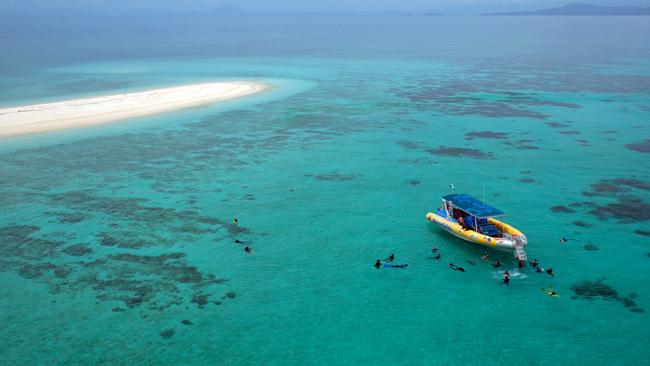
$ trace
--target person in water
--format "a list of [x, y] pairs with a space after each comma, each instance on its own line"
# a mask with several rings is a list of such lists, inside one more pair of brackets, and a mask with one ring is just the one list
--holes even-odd
[[238, 220], [239, 219], [235, 218], [233, 220], [233, 225], [238, 225]]
[[466, 260], [466, 262], [473, 266], [475, 266], [477, 263], [477, 259], [472, 259], [474, 260], [469, 261], [471, 260]]
[[432, 250], [432, 253], [436, 253], [438, 251], [438, 247], [436, 246], [434, 246]]
[[246, 253], [250, 253], [248, 254], [252, 253], [252, 248], [250, 246], [246, 246], [244, 249]]
[[434, 258], [434, 259], [439, 260], [441, 259], [441, 255], [442, 254], [438, 253], [437, 254]]
[[578, 241], [580, 240], [574, 239], [563, 237], [561, 237], [559, 241], [561, 242], [559, 243], [566, 243], [570, 240]]
[[552, 276], [553, 278], [554, 276], [553, 270], [552, 268], [548, 268], [547, 270], [546, 268], [546, 272], [547, 274]]
[[552, 285], [550, 285], [541, 289], [549, 296], [553, 297], [557, 297], [559, 296], [556, 291], [552, 289]]
[[244, 242], [238, 239], [237, 240], [236, 238], [235, 243], [240, 244], [244, 244]]
[[537, 268], [539, 264], [538, 260], [536, 259], [532, 259], [534, 260], [530, 262], [532, 263], [530, 263], [533, 268]]
[[500, 261], [501, 260], [497, 260], [495, 264], [493, 264], [494, 269], [495, 268], [499, 268], [502, 265]]
[[489, 258], [489, 254], [488, 252], [484, 252], [484, 253], [481, 257], [481, 259], [485, 261], [486, 260]]
[[377, 259], [374, 265], [374, 266], [376, 269], [380, 269], [382, 265], [381, 262], [381, 260]]
[[395, 258], [394, 252], [393, 254], [391, 254], [388, 258], [384, 259], [384, 262], [392, 262]]
[[510, 279], [510, 275], [508, 271], [506, 270], [504, 274], [504, 276], [503, 280], [504, 284], [508, 285], [509, 287]]
[[545, 271], [541, 266], [537, 266], [536, 268], [535, 266], [535, 271], [539, 273], [544, 273]]
[[521, 269], [525, 269], [525, 265], [523, 261], [522, 260], [518, 260], [518, 267]]
[[456, 265], [452, 263], [450, 263], [449, 266], [451, 269], [456, 270], [461, 272], [465, 272], [465, 269], [462, 267]]

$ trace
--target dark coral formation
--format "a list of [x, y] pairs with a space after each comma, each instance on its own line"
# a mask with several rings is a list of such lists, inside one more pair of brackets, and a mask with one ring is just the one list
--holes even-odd
[[508, 133], [503, 132], [485, 131], [476, 131], [472, 132], [466, 133], [465, 134], [466, 139], [470, 140], [474, 138], [495, 139], [504, 139], [508, 138]]
[[547, 122], [545, 124], [552, 128], [566, 128], [570, 127], [570, 125], [565, 123], [555, 122]]
[[595, 280], [587, 280], [581, 281], [573, 285], [571, 289], [575, 294], [575, 299], [580, 298], [590, 300], [596, 300], [615, 301], [619, 302], [629, 309], [634, 312], [643, 312], [644, 310], [638, 307], [632, 297], [624, 297], [619, 295], [617, 291], [610, 286], [604, 283], [603, 279], [599, 279]]
[[471, 83], [461, 80], [448, 81], [443, 85], [426, 81], [416, 87], [411, 86], [407, 89], [394, 90], [398, 96], [409, 99], [418, 108], [422, 110], [433, 110], [439, 113], [454, 115], [478, 115], [491, 118], [518, 117], [540, 119], [548, 118], [547, 114], [524, 107], [531, 106], [550, 106], [570, 108], [578, 108], [578, 105], [538, 99], [531, 95], [509, 92], [496, 92], [506, 97], [498, 100], [492, 100], [472, 93], [481, 92], [485, 86], [481, 87], [476, 83]]
[[650, 231], [639, 230], [635, 230], [634, 233], [641, 236], [649, 237], [650, 235]]
[[618, 196], [617, 202], [613, 202], [603, 205], [597, 206], [588, 212], [602, 220], [606, 220], [611, 218], [616, 220], [620, 223], [644, 222], [650, 220], [650, 205], [638, 197], [630, 196]]
[[169, 339], [175, 335], [175, 330], [170, 328], [171, 329], [167, 329], [161, 332], [160, 335], [162, 338], [166, 340]]
[[587, 228], [593, 226], [593, 225], [583, 221], [579, 220], [575, 221], [573, 221], [573, 223], [575, 226]]
[[357, 178], [357, 176], [355, 175], [347, 175], [334, 172], [330, 173], [328, 173], [316, 175], [315, 178], [319, 181], [335, 181], [340, 182], [353, 180]]
[[646, 140], [640, 142], [632, 143], [625, 145], [628, 149], [639, 152], [646, 153], [650, 153], [650, 139], [646, 139]]
[[[572, 210], [582, 207], [586, 209], [588, 213], [596, 217], [600, 220], [614, 219], [621, 223], [644, 222], [650, 220], [650, 204], [634, 194], [639, 193], [644, 196], [646, 191], [650, 191], [650, 184], [633, 176], [628, 178], [624, 178], [604, 179], [590, 185], [590, 190], [583, 191], [583, 195], [591, 197], [603, 197], [606, 201], [601, 203], [592, 201], [578, 202], [571, 203], [567, 206], [555, 206], [552, 208], [553, 212], [562, 212], [571, 213]], [[583, 222], [574, 222], [579, 226], [585, 226]]]
[[[84, 244], [76, 244], [64, 247], [62, 242], [47, 240], [37, 226], [22, 225], [0, 226], [0, 270], [11, 270], [28, 279], [37, 280], [50, 286], [50, 291], [54, 293], [75, 292], [85, 288], [93, 290], [97, 299], [104, 301], [122, 301], [126, 307], [133, 308], [145, 305], [150, 309], [163, 310], [171, 306], [190, 302], [185, 292], [212, 292], [214, 286], [225, 281], [210, 274], [205, 274], [187, 263], [184, 253], [173, 252], [156, 256], [139, 255], [127, 253], [109, 255], [86, 262], [62, 262], [66, 258], [84, 256], [92, 254], [91, 246]], [[121, 308], [112, 308], [117, 312]]]
[[632, 188], [640, 190], [650, 191], [650, 184], [635, 178], [617, 178], [613, 179], [605, 179], [591, 185], [591, 190], [583, 192], [584, 195], [589, 196], [608, 196], [613, 193], [619, 193], [630, 192]]
[[81, 256], [92, 253], [92, 249], [87, 245], [83, 244], [75, 244], [64, 249], [63, 252], [69, 255], [74, 256]]
[[441, 147], [427, 149], [426, 151], [434, 155], [456, 157], [467, 157], [477, 159], [490, 159], [493, 157], [491, 153], [482, 151], [477, 149], [465, 148], [457, 147], [453, 147], [439, 146]]
[[63, 243], [63, 242], [34, 237], [34, 236], [40, 229], [39, 227], [30, 225], [11, 225], [9, 226], [0, 227], [0, 257], [4, 258], [13, 257], [23, 258], [26, 260], [39, 260], [54, 256], [58, 249]]
[[406, 149], [413, 150], [419, 149], [421, 146], [421, 144], [417, 142], [411, 141], [397, 141], [396, 144]]
[[191, 302], [196, 304], [199, 308], [203, 308], [204, 306], [208, 304], [209, 300], [209, 295], [203, 294], [195, 294], [193, 297]]
[[580, 132], [575, 130], [562, 130], [564, 131], [559, 131], [558, 133], [566, 135], [575, 135], [580, 134]]
[[551, 211], [557, 213], [575, 213], [575, 210], [569, 207], [560, 205], [556, 205], [551, 207]]

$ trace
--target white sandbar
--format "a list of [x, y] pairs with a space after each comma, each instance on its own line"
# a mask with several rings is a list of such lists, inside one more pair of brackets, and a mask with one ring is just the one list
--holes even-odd
[[265, 84], [253, 82], [215, 82], [211, 83], [188, 85], [130, 93], [73, 100], [0, 109], [0, 137], [63, 129], [111, 122], [129, 118], [150, 115], [179, 109], [199, 106], [240, 97], [260, 92], [266, 88]]

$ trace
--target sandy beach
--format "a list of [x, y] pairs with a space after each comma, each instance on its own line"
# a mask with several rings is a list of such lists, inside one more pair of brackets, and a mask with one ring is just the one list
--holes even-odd
[[188, 85], [130, 93], [64, 101], [51, 103], [30, 105], [0, 109], [0, 137], [19, 135], [106, 123], [121, 120], [128, 118], [151, 115], [174, 110], [210, 104], [257, 93], [265, 89], [265, 84], [253, 82], [215, 82], [209, 83]]

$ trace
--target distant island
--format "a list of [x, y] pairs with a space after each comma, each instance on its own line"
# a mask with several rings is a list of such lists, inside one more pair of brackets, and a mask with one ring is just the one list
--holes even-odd
[[429, 13], [424, 13], [420, 15], [422, 16], [443, 16], [446, 14], [442, 13], [428, 12]]
[[566, 6], [532, 11], [521, 11], [494, 13], [485, 13], [480, 15], [498, 15], [517, 16], [528, 15], [551, 16], [555, 15], [560, 16], [595, 16], [618, 15], [650, 15], [650, 7], [630, 6], [620, 6], [608, 7], [585, 3], [571, 3]]

